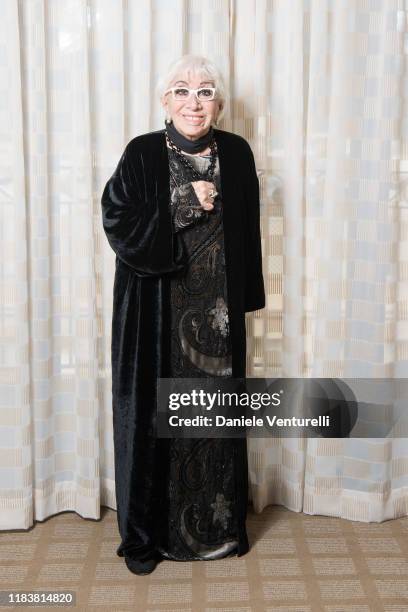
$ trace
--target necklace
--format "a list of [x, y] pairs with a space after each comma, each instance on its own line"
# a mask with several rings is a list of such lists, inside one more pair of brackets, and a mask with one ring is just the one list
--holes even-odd
[[184, 166], [189, 169], [193, 176], [197, 180], [206, 180], [212, 182], [216, 164], [217, 152], [217, 148], [216, 143], [214, 138], [210, 143], [211, 159], [210, 164], [207, 170], [203, 173], [198, 172], [196, 169], [183, 154], [181, 148], [176, 145], [170, 138], [166, 130], [166, 139], [170, 147], [176, 154]]

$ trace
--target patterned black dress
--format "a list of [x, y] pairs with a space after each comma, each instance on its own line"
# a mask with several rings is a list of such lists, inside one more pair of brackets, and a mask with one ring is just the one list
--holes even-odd
[[[230, 341], [222, 214], [222, 199], [218, 158], [213, 179], [219, 194], [210, 213], [203, 212], [190, 181], [196, 180], [190, 170], [181, 163], [176, 153], [168, 148], [170, 168], [170, 189], [174, 232], [180, 232], [189, 258], [188, 268], [171, 279], [171, 376], [190, 378], [232, 376], [231, 345]], [[175, 560], [214, 559], [236, 554], [238, 542], [235, 439], [175, 439], [168, 440], [169, 464], [165, 489], [166, 520], [159, 549], [164, 557]], [[199, 172], [205, 171], [210, 162], [210, 156], [186, 156]]]

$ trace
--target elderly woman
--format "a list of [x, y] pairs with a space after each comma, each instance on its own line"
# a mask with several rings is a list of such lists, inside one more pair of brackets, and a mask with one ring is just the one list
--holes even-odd
[[245, 377], [246, 350], [245, 313], [265, 307], [259, 220], [259, 187], [252, 150], [242, 137], [215, 128], [225, 105], [225, 88], [220, 72], [213, 63], [202, 57], [184, 56], [172, 65], [159, 87], [162, 104], [166, 112], [165, 129], [135, 137], [127, 145], [114, 173], [107, 183], [102, 196], [103, 225], [109, 242], [116, 255], [112, 331], [112, 380], [116, 494], [119, 532], [122, 540], [116, 554], [124, 556], [128, 569], [137, 574], [149, 574], [160, 559], [183, 560], [206, 560], [245, 554], [249, 549], [245, 523], [248, 497], [246, 439], [167, 439], [156, 437], [156, 385], [158, 377]]

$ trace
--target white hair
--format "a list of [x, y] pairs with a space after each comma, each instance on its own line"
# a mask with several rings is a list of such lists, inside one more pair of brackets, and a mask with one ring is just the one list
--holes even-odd
[[216, 93], [217, 99], [222, 103], [222, 108], [217, 116], [219, 121], [224, 114], [226, 101], [226, 89], [223, 77], [219, 69], [213, 62], [202, 56], [188, 54], [183, 56], [172, 63], [169, 67], [167, 73], [160, 78], [157, 84], [156, 91], [157, 95], [161, 99], [165, 92], [178, 77], [194, 74], [207, 78], [213, 82], [216, 89]]

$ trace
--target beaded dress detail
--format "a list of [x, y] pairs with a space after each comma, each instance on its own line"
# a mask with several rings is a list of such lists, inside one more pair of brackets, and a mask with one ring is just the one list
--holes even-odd
[[[191, 182], [197, 180], [174, 151], [168, 148], [170, 171], [170, 188], [173, 231], [180, 232], [188, 258], [188, 268], [171, 278], [171, 376], [186, 378], [217, 377], [232, 376], [232, 368], [222, 215], [222, 199], [218, 158], [215, 168], [213, 181], [219, 194], [214, 202], [214, 209], [208, 213], [201, 208]], [[169, 442], [169, 462], [165, 493], [168, 518], [159, 549], [163, 556], [175, 560], [215, 559], [236, 553], [238, 539], [236, 485], [236, 466], [235, 440], [222, 438], [188, 439], [171, 438]], [[195, 156], [186, 154], [187, 160], [203, 174], [210, 164], [210, 156]]]

